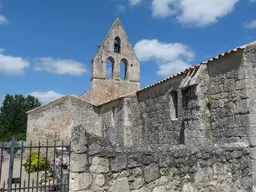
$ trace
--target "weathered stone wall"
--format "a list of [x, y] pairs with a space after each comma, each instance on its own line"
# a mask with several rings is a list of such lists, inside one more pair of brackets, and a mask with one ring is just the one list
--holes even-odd
[[104, 78], [106, 79], [94, 79], [93, 82], [93, 86], [92, 84], [93, 89], [89, 89], [91, 90], [85, 92], [80, 98], [86, 101], [95, 105], [99, 105], [101, 104], [117, 98], [131, 93], [135, 93], [140, 87], [140, 83], [138, 82], [131, 82], [127, 80], [117, 80], [119, 81], [110, 78], [110, 79]]
[[246, 99], [249, 113], [247, 118], [242, 121], [241, 122], [245, 125], [247, 125], [246, 130], [248, 137], [249, 143], [252, 153], [251, 157], [253, 166], [252, 165], [253, 177], [253, 185], [256, 186], [256, 101], [255, 103], [256, 97], [256, 46], [255, 44], [244, 49], [244, 52], [242, 60], [243, 64], [242, 72], [243, 81], [242, 79], [241, 83], [244, 88], [244, 91], [243, 98]]
[[209, 96], [208, 105], [210, 113], [210, 120], [214, 142], [215, 143], [247, 142], [247, 129], [249, 126], [249, 106], [247, 94], [246, 95], [249, 84], [246, 83], [245, 68], [244, 62], [242, 61], [243, 51], [238, 51], [238, 52], [222, 57], [217, 60], [210, 63], [207, 67], [208, 72], [210, 81], [208, 93]]
[[[201, 67], [193, 70], [180, 76], [154, 87], [138, 92], [138, 93], [122, 99], [112, 101], [101, 106], [102, 126], [103, 131], [105, 131], [104, 137], [108, 138], [112, 142], [123, 146], [132, 147], [136, 147], [141, 145], [158, 144], [164, 144], [173, 145], [184, 144], [196, 146], [211, 144], [211, 134], [208, 117], [206, 115], [206, 111], [207, 85], [206, 66], [201, 66]], [[171, 93], [176, 90], [177, 95], [176, 110], [175, 108]]]
[[[115, 100], [97, 107], [87, 103], [79, 99], [69, 96], [70, 99], [61, 99], [33, 112], [29, 113], [28, 134], [29, 138], [60, 138], [69, 138], [70, 132], [70, 128], [75, 124], [81, 124], [85, 125], [88, 132], [93, 133], [108, 139], [113, 143], [122, 146], [131, 147], [135, 147], [152, 144], [156, 145], [165, 144], [172, 146], [180, 144], [199, 147], [201, 146], [237, 142], [246, 142], [248, 145], [248, 135], [253, 138], [253, 134], [250, 134], [250, 128], [253, 124], [255, 118], [251, 113], [254, 107], [252, 103], [254, 99], [254, 91], [252, 83], [255, 77], [247, 78], [249, 71], [253, 71], [253, 65], [248, 63], [248, 60], [243, 51], [239, 51], [220, 58], [211, 62], [206, 65], [202, 65], [179, 76], [153, 87], [140, 91], [133, 95]], [[172, 94], [175, 90], [177, 94], [177, 106], [175, 110]], [[255, 62], [254, 56], [250, 62]]]
[[[112, 142], [129, 147], [133, 146], [153, 144], [166, 144], [173, 145], [184, 144], [190, 146], [200, 146], [238, 142], [244, 142], [249, 145], [248, 137], [250, 137], [250, 126], [254, 126], [254, 117], [251, 112], [256, 108], [253, 105], [254, 96], [253, 81], [254, 77], [248, 78], [248, 73], [253, 70], [252, 62], [256, 63], [255, 54], [251, 52], [251, 64], [248, 63], [248, 56], [241, 50], [212, 61], [206, 65], [201, 65], [197, 68], [156, 86], [137, 92], [136, 95], [113, 101], [101, 106], [102, 126], [103, 130], [107, 127], [108, 131], [105, 137], [109, 138]], [[177, 91], [177, 117], [173, 116], [174, 112], [173, 103], [171, 95], [172, 91]], [[118, 108], [118, 112], [115, 117], [110, 113], [113, 109]]]
[[108, 141], [83, 132], [85, 130], [82, 126], [74, 127], [72, 134], [72, 141], [70, 187], [70, 192], [79, 191], [98, 192], [102, 191], [121, 192], [165, 192], [169, 191], [176, 192], [189, 192], [204, 191], [211, 192], [233, 191], [246, 192], [252, 190], [252, 172], [249, 148], [244, 145], [228, 145], [221, 148], [216, 147], [214, 148], [195, 149], [183, 146], [171, 147], [165, 147], [162, 145], [156, 149], [150, 148], [146, 146], [135, 151], [113, 145]]
[[60, 144], [61, 140], [63, 140], [65, 145], [69, 144], [70, 140], [71, 132], [71, 128], [79, 123], [86, 126], [88, 132], [101, 136], [101, 120], [98, 109], [87, 103], [86, 102], [69, 95], [63, 97], [37, 109], [28, 113], [27, 139], [28, 144], [31, 140], [34, 144], [38, 144], [38, 140], [41, 140], [41, 144], [45, 144], [47, 139], [49, 140], [49, 144], [53, 144], [54, 140], [55, 141]]

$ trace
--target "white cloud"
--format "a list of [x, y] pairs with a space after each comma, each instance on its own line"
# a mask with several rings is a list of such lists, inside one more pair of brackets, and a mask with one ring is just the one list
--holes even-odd
[[0, 48], [0, 53], [3, 53], [5, 50], [6, 49]]
[[32, 92], [28, 94], [31, 95], [39, 99], [39, 101], [43, 103], [47, 103], [60, 97], [63, 96], [63, 95], [54, 91], [42, 92], [34, 91], [36, 92]]
[[167, 16], [175, 14], [175, 9], [170, 8], [169, 4], [170, 5], [175, 4], [176, 0], [154, 0], [152, 1], [153, 15], [155, 17], [167, 17]]
[[226, 1], [220, 0], [152, 0], [152, 4], [153, 14], [154, 17], [163, 17], [163, 18], [173, 15], [180, 23], [194, 26], [199, 27], [210, 25], [218, 22], [218, 20], [232, 12], [239, 0], [224, 0]]
[[125, 5], [120, 4], [116, 6], [118, 7], [117, 8], [118, 12], [122, 13], [126, 11], [127, 10]]
[[2, 15], [0, 15], [0, 24], [4, 24], [8, 23], [8, 20]]
[[136, 44], [134, 48], [139, 60], [143, 62], [144, 61], [152, 61], [152, 60], [157, 62], [159, 66], [159, 70], [157, 72], [158, 75], [163, 76], [168, 76], [183, 70], [191, 65], [188, 63], [190, 62], [194, 59], [195, 55], [194, 53], [188, 46], [181, 43], [162, 43], [157, 40], [158, 39], [154, 39], [152, 40], [142, 40], [137, 43]]
[[[5, 16], [4, 16], [0, 14], [0, 24], [4, 24], [8, 23], [8, 21]], [[2, 7], [1, 0], [0, 1], [0, 10]]]
[[246, 28], [252, 28], [250, 29], [255, 28], [256, 28], [256, 20], [252, 20], [252, 21], [244, 25]]
[[19, 75], [24, 73], [26, 68], [28, 68], [30, 64], [29, 61], [23, 58], [19, 57], [5, 55], [3, 54], [4, 50], [5, 49], [1, 49], [0, 52], [0, 73], [1, 73], [9, 75]]
[[141, 4], [142, 0], [129, 0], [130, 4], [133, 6], [135, 6]]
[[157, 75], [167, 77], [165, 76], [169, 76], [175, 74], [179, 72], [184, 71], [184, 69], [189, 68], [191, 65], [186, 62], [182, 60], [176, 60], [166, 63], [162, 64], [159, 66], [159, 70], [157, 71]]
[[74, 60], [68, 59], [56, 59], [49, 57], [45, 57], [37, 59], [36, 60], [36, 65], [34, 69], [37, 71], [45, 71], [58, 74], [64, 75], [64, 74], [80, 76], [84, 74], [87, 71], [84, 64], [81, 63]]

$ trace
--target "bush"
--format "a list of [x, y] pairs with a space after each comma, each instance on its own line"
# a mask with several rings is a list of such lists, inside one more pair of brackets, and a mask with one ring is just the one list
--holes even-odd
[[[26, 161], [23, 165], [25, 169], [26, 172], [29, 173], [44, 171], [46, 171], [50, 169], [50, 165], [49, 161], [46, 161], [46, 158], [42, 157], [44, 156], [35, 152], [34, 152], [29, 156], [27, 157]], [[38, 160], [39, 157], [39, 162]]]

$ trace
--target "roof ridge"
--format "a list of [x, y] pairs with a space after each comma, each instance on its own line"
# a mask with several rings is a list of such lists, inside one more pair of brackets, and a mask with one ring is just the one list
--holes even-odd
[[100, 50], [100, 48], [104, 43], [110, 34], [112, 30], [116, 24], [117, 23], [119, 22], [121, 25], [122, 26], [121, 22], [119, 18], [116, 18], [116, 19], [112, 25], [110, 29], [104, 39], [101, 43], [100, 47], [98, 49], [94, 55], [92, 59], [93, 61], [99, 52]]
[[43, 108], [46, 106], [51, 104], [62, 99], [66, 97], [70, 97], [74, 98], [83, 102], [85, 102], [89, 104], [91, 104], [86, 101], [77, 97], [77, 96], [72, 95], [68, 93], [69, 94], [64, 95], [53, 100], [49, 102], [38, 107], [33, 109], [26, 112], [27, 114]]
[[137, 91], [138, 92], [140, 92], [147, 89], [151, 87], [153, 87], [157, 85], [167, 81], [174, 78], [175, 77], [179, 76], [187, 72], [200, 67], [200, 66], [204, 64], [208, 64], [213, 61], [220, 58], [220, 57], [227, 56], [225, 55], [230, 54], [236, 52], [240, 50], [242, 50], [249, 46], [254, 45], [256, 45], [256, 41], [252, 41], [244, 45], [236, 47], [236, 48], [229, 50], [212, 58], [198, 64], [185, 69], [184, 70], [184, 71], [179, 72], [171, 76], [167, 77], [166, 78], [154, 83], [143, 88]]

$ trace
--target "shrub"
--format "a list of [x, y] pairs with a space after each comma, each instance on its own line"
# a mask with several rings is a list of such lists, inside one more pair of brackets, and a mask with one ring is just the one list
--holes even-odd
[[[44, 156], [35, 152], [32, 153], [32, 154], [27, 157], [26, 161], [23, 165], [25, 169], [26, 172], [29, 173], [37, 172], [42, 171], [46, 171], [50, 169], [50, 165], [49, 161], [46, 161], [46, 158], [42, 157]], [[38, 160], [39, 158], [39, 162]]]

